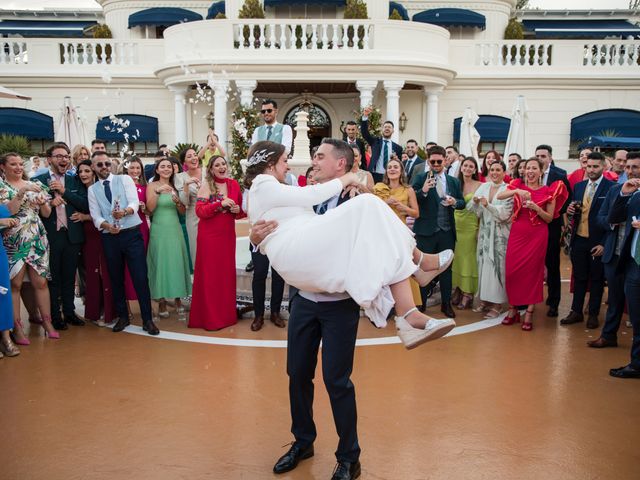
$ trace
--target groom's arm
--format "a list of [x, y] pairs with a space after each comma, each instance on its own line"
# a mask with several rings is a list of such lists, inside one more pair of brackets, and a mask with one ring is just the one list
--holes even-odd
[[249, 239], [255, 251], [260, 244], [267, 236], [275, 231], [278, 225], [277, 221], [273, 220], [269, 221], [259, 220], [252, 226], [250, 232]]

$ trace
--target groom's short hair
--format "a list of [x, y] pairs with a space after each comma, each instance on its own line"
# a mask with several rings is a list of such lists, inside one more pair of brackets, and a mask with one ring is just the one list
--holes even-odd
[[333, 152], [337, 158], [345, 158], [345, 172], [350, 172], [353, 167], [354, 161], [354, 157], [353, 148], [346, 142], [342, 140], [331, 138], [324, 138], [321, 143], [324, 144], [330, 144], [333, 148]]

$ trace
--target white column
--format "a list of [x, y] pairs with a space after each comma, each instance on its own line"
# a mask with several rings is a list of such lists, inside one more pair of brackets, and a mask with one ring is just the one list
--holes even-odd
[[372, 105], [373, 101], [373, 92], [377, 86], [378, 81], [364, 80], [360, 80], [356, 82], [356, 87], [360, 93], [360, 107], [363, 109], [368, 106]]
[[186, 98], [187, 86], [170, 86], [169, 89], [174, 95], [174, 112], [175, 134], [175, 144], [183, 143], [187, 143], [188, 140], [187, 135], [187, 111]]
[[288, 163], [292, 171], [297, 175], [304, 175], [310, 164], [310, 144], [308, 136], [309, 129], [308, 124], [308, 113], [303, 110], [299, 110], [296, 114], [296, 128], [295, 126], [296, 135], [294, 141], [294, 154]]
[[214, 96], [215, 100], [214, 107], [214, 129], [219, 138], [220, 143], [227, 149], [227, 127], [228, 123], [227, 114], [227, 110], [228, 92], [230, 81], [225, 79], [215, 79], [213, 83]]
[[225, 16], [229, 19], [234, 20], [238, 18], [239, 11], [242, 6], [244, 2], [243, 0], [225, 0]]
[[427, 116], [426, 120], [425, 141], [428, 142], [434, 142], [438, 143], [438, 109], [439, 95], [443, 92], [443, 87], [425, 87], [424, 92], [426, 99]]
[[394, 131], [392, 137], [392, 141], [398, 143], [399, 139], [399, 93], [404, 85], [404, 81], [392, 80], [394, 81], [384, 81], [383, 85], [386, 92], [386, 118], [383, 119], [383, 122], [388, 120], [394, 123]]
[[235, 80], [236, 86], [240, 92], [240, 103], [243, 107], [248, 108], [252, 106], [254, 100], [253, 93], [257, 86], [257, 80]]
[[388, 19], [389, 13], [389, 2], [385, 1], [377, 0], [364, 0], [367, 5], [367, 12], [369, 19], [376, 20], [383, 20]]

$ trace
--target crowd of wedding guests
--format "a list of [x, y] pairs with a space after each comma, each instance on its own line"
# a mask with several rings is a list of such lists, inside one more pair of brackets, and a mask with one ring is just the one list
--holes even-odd
[[[32, 158], [27, 167], [19, 154], [7, 153], [0, 158], [0, 223], [4, 247], [0, 251], [0, 329], [3, 333], [0, 350], [5, 357], [19, 354], [18, 345], [30, 344], [20, 313], [23, 302], [32, 327], [42, 327], [48, 339], [60, 339], [59, 331], [86, 324], [75, 312], [76, 287], [85, 298], [84, 318], [100, 326], [111, 325], [116, 333], [128, 326], [132, 318], [130, 302], [138, 301], [145, 331], [153, 335], [159, 332], [154, 320], [168, 317], [170, 305], [180, 319], [188, 320], [189, 327], [218, 330], [236, 323], [235, 220], [244, 217], [242, 188], [230, 177], [224, 150], [212, 130], [202, 150], [187, 149], [174, 159], [163, 145], [151, 166], [134, 156], [120, 161], [107, 156], [105, 143], [97, 138], [90, 147], [57, 143], [47, 149], [45, 162]], [[392, 141], [394, 123], [384, 122], [380, 138], [369, 134], [367, 108], [360, 123], [348, 122], [344, 140], [354, 149], [354, 171], [360, 180], [360, 193], [371, 193], [382, 199], [415, 234], [418, 248], [428, 254], [454, 248], [455, 262], [432, 285], [422, 288], [413, 282], [414, 302], [423, 308], [438, 282], [443, 315], [454, 318], [457, 310], [471, 309], [487, 320], [504, 315], [503, 325], [521, 324], [522, 331], [533, 330], [534, 306], [544, 301], [543, 284], [548, 286], [546, 317], [557, 317], [561, 296], [560, 264], [561, 248], [564, 244], [572, 265], [570, 310], [560, 321], [561, 326], [584, 322], [589, 329], [598, 329], [605, 283], [608, 287], [608, 304], [602, 334], [588, 345], [594, 348], [617, 346], [617, 334], [627, 302], [631, 319], [639, 315], [629, 295], [637, 286], [634, 268], [640, 263], [637, 235], [640, 220], [625, 216], [640, 184], [640, 153], [619, 150], [612, 159], [588, 149], [580, 151], [578, 168], [570, 174], [554, 165], [552, 146], [539, 144], [532, 157], [510, 151], [506, 159], [494, 149], [479, 159], [458, 154], [456, 147], [428, 144], [423, 151], [416, 140], [408, 140], [404, 148]], [[267, 99], [262, 105], [263, 125], [254, 131], [254, 141], [271, 139], [291, 150], [291, 128], [276, 122], [277, 103]], [[253, 246], [255, 319], [250, 329], [262, 329], [268, 260]], [[640, 334], [636, 324], [631, 365], [611, 372], [615, 376], [640, 376]], [[283, 285], [277, 285], [270, 320], [278, 327], [286, 326], [280, 312]], [[312, 167], [301, 178], [289, 176], [286, 182], [297, 188], [315, 184]]]

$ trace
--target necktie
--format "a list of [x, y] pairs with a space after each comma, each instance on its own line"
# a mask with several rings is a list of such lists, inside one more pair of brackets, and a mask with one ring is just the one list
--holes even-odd
[[109, 180], [105, 180], [103, 183], [105, 195], [107, 199], [109, 202], [110, 204], [112, 201], [112, 193], [109, 185], [110, 183], [110, 181]]
[[384, 143], [383, 150], [383, 165], [386, 171], [386, 169], [389, 157], [389, 147], [387, 139], [382, 142]]
[[439, 197], [442, 198], [444, 197], [446, 193], [442, 181], [442, 174], [438, 174], [437, 176], [436, 174], [436, 191]]
[[273, 126], [267, 126], [267, 135], [266, 140], [269, 141], [272, 135]]
[[589, 208], [592, 202], [595, 192], [595, 184], [594, 182], [590, 182], [587, 189], [587, 194], [584, 204], [585, 202], [585, 207]]
[[322, 215], [327, 212], [329, 200], [326, 201], [318, 205], [316, 212], [318, 215]]
[[[64, 203], [63, 203], [56, 207], [56, 230], [58, 231], [63, 228], [67, 228], [67, 223], [66, 208]], [[62, 175], [60, 176], [55, 176], [56, 180], [64, 184], [64, 176]], [[56, 196], [60, 196], [58, 193]]]

